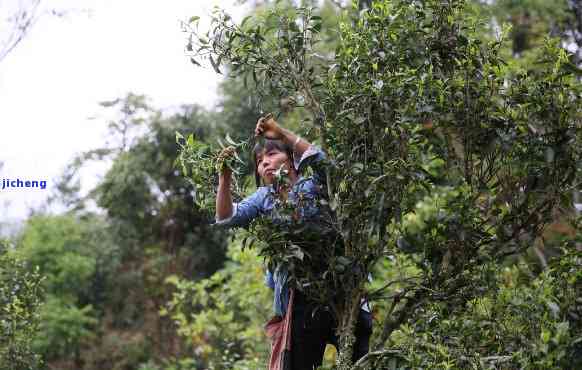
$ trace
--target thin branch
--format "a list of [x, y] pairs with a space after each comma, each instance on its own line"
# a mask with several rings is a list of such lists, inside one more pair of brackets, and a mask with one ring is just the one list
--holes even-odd
[[37, 22], [38, 18], [37, 13], [41, 0], [32, 0], [32, 3], [26, 7], [23, 2], [21, 2], [19, 8], [9, 22], [13, 23], [10, 35], [6, 41], [5, 41], [0, 50], [0, 62], [6, 58], [24, 38], [32, 27]]
[[419, 276], [413, 276], [415, 277], [404, 278], [406, 279], [394, 280], [387, 283], [386, 284], [370, 293], [369, 292], [369, 297], [371, 297], [378, 294], [392, 285], [397, 283], [401, 283], [410, 282], [420, 278]]
[[420, 296], [421, 292], [420, 289], [416, 291], [412, 297], [406, 297], [406, 295], [409, 291], [404, 290], [401, 294], [402, 295], [400, 299], [395, 298], [393, 304], [394, 308], [401, 298], [406, 300], [406, 302], [402, 308], [398, 312], [395, 319], [391, 320], [389, 318], [392, 314], [393, 307], [387, 315], [381, 336], [378, 343], [377, 348], [381, 348], [388, 339], [393, 331], [405, 322], [409, 315], [413, 313], [412, 309], [421, 298]]

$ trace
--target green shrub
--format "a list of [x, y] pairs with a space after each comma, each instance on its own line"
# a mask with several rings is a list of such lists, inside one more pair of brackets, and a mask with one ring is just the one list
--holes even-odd
[[39, 311], [42, 301], [42, 279], [37, 269], [29, 270], [24, 263], [13, 255], [10, 250], [12, 248], [7, 241], [0, 240], [0, 368], [8, 370], [28, 370], [37, 368], [40, 362], [40, 356], [33, 350], [32, 341], [38, 333]]

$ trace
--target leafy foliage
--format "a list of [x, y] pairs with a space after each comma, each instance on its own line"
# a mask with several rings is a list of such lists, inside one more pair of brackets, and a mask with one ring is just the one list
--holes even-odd
[[185, 338], [191, 347], [196, 362], [192, 367], [200, 367], [216, 369], [259, 369], [268, 359], [264, 357], [269, 353], [266, 338], [262, 328], [263, 324], [262, 319], [269, 316], [272, 304], [267, 287], [263, 283], [263, 268], [256, 254], [251, 250], [241, 251], [241, 241], [237, 240], [230, 244], [228, 254], [229, 260], [224, 268], [220, 270], [207, 279], [197, 282], [188, 281], [174, 276], [167, 278], [168, 283], [175, 287], [176, 291], [162, 314], [171, 316], [179, 328], [179, 334]]
[[[238, 151], [247, 150], [254, 141], [252, 137], [246, 141], [237, 143], [227, 134], [226, 141], [230, 146], [226, 147], [219, 139], [220, 150], [213, 146], [197, 139], [191, 134], [186, 138], [177, 131], [176, 140], [179, 147], [179, 155], [175, 163], [180, 166], [183, 175], [194, 188], [196, 205], [207, 212], [207, 218], [214, 217], [216, 197], [216, 191], [218, 184], [218, 173], [226, 166], [238, 177], [243, 173], [248, 173], [248, 163], [240, 158]], [[236, 176], [233, 185], [233, 197], [237, 202], [243, 198], [246, 188], [246, 183], [237, 181]]]
[[[159, 316], [158, 312], [173, 295], [165, 281], [169, 275], [196, 280], [209, 276], [222, 266], [225, 256], [226, 235], [209, 228], [206, 216], [195, 206], [193, 189], [180, 175], [179, 169], [175, 167], [176, 149], [176, 132], [193, 132], [199, 140], [210, 141], [215, 133], [208, 111], [196, 106], [184, 106], [168, 115], [150, 108], [144, 96], [129, 94], [125, 97], [103, 103], [109, 110], [111, 135], [104, 146], [80, 154], [67, 170], [60, 187], [62, 194], [54, 199], [64, 199], [71, 212], [61, 216], [38, 216], [30, 219], [21, 237], [23, 259], [40, 266], [47, 277], [48, 298], [43, 313], [42, 334], [35, 342], [42, 353], [47, 365], [64, 369], [119, 369], [136, 368], [145, 363], [157, 364], [189, 352], [188, 344], [176, 334], [177, 328], [169, 318]], [[97, 186], [86, 195], [80, 195], [74, 185], [82, 168], [90, 161], [111, 166]], [[97, 216], [87, 205], [94, 201], [103, 211]]]
[[37, 368], [40, 363], [40, 356], [34, 351], [32, 343], [38, 331], [39, 317], [39, 310], [42, 301], [41, 297], [43, 290], [41, 285], [42, 279], [37, 269], [30, 271], [23, 262], [11, 253], [12, 246], [5, 240], [0, 240], [0, 368], [10, 370], [27, 370]]
[[527, 276], [532, 274], [529, 266], [523, 264], [503, 267], [492, 283], [493, 288], [483, 296], [457, 307], [435, 302], [419, 312], [415, 320], [401, 327], [395, 334], [393, 340], [394, 345], [391, 349], [375, 353], [368, 366], [393, 369], [399, 366], [443, 368], [515, 369], [520, 368], [578, 368], [582, 360], [582, 352], [580, 332], [580, 312], [582, 308], [579, 296], [582, 285], [580, 279], [580, 252], [574, 248], [574, 244], [572, 240], [565, 245], [564, 255], [552, 261], [548, 269], [532, 280]]
[[198, 59], [205, 57], [219, 74], [221, 63], [228, 63], [231, 76], [251, 77], [256, 87], [256, 93], [260, 101], [271, 95], [283, 98], [292, 98], [293, 105], [311, 108], [317, 103], [313, 96], [299, 96], [295, 93], [301, 86], [306, 89], [313, 85], [322, 84], [322, 80], [314, 81], [318, 77], [316, 71], [322, 63], [313, 58], [311, 53], [317, 41], [316, 35], [322, 29], [322, 18], [314, 13], [310, 7], [294, 8], [282, 3], [279, 8], [268, 9], [256, 20], [250, 16], [245, 18], [240, 25], [235, 24], [231, 17], [219, 9], [213, 14], [211, 30], [204, 35], [197, 31], [199, 17], [193, 17], [189, 29], [191, 37], [187, 48], [193, 52], [192, 60], [194, 64], [199, 64]]
[[91, 242], [88, 224], [79, 223], [75, 218], [68, 216], [53, 217], [47, 216], [37, 216], [29, 219], [16, 252], [24, 260], [45, 277], [43, 283], [47, 298], [40, 312], [41, 322], [39, 328], [41, 335], [35, 338], [35, 347], [48, 359], [59, 357], [78, 356], [83, 341], [92, 337], [92, 329], [96, 322], [94, 307], [99, 297], [98, 292], [93, 292], [94, 282], [101, 277], [97, 273], [98, 259], [108, 251], [95, 249]]
[[[235, 25], [225, 13], [215, 13], [209, 34], [193, 33], [197, 46], [196, 57], [206, 57], [218, 72], [221, 63], [230, 65], [235, 73], [252, 73], [258, 90], [293, 97], [312, 113], [313, 126], [320, 135], [320, 142], [336, 165], [328, 167], [327, 203], [331, 208], [330, 225], [342, 237], [341, 254], [349, 279], [323, 283], [330, 292], [340, 286], [346, 293], [336, 307], [340, 318], [341, 354], [337, 361], [340, 369], [348, 368], [355, 316], [369, 273], [384, 257], [403, 258], [399, 245], [412, 255], [417, 275], [408, 277], [391, 296], [393, 304], [384, 321], [378, 345], [384, 344], [398, 327], [435, 302], [446, 302], [446, 307], [461, 306], [493, 289], [496, 267], [510, 256], [523, 254], [560, 210], [570, 207], [581, 161], [580, 86], [570, 56], [554, 41], [548, 39], [536, 71], [510, 70], [500, 55], [503, 39], [484, 43], [477, 35], [478, 23], [465, 15], [463, 1], [375, 1], [358, 21], [340, 23], [340, 40], [333, 62], [326, 64], [312, 54], [321, 21], [307, 6], [293, 10], [282, 7], [255, 19], [251, 26]], [[292, 239], [293, 223], [287, 223], [287, 234], [269, 224], [272, 234], [254, 230], [265, 251], [281, 235], [281, 244], [300, 246], [285, 249], [289, 261], [311, 252]], [[418, 201], [427, 198], [437, 203], [436, 212], [427, 215], [416, 231], [406, 223], [415, 214]], [[328, 260], [325, 269], [335, 265]], [[321, 276], [314, 270], [312, 276]]]

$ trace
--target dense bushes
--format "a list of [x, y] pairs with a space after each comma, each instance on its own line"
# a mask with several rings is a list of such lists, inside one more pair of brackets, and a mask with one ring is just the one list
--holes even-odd
[[41, 357], [33, 350], [33, 340], [38, 337], [39, 311], [42, 300], [42, 279], [37, 268], [29, 268], [26, 263], [14, 256], [12, 252], [14, 247], [7, 241], [0, 239], [0, 368], [8, 370], [27, 370], [36, 369], [40, 363]]

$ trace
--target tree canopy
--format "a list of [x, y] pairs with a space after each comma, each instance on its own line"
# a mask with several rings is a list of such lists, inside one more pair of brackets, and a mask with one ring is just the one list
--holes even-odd
[[[399, 357], [391, 338], [406, 324], [416, 322], [425, 312], [446, 312], [445, 320], [465, 311], [471, 303], [497, 291], [499, 269], [512, 257], [523, 255], [557, 216], [571, 211], [573, 190], [579, 185], [581, 127], [579, 69], [557, 40], [546, 39], [535, 70], [508, 66], [501, 54], [505, 35], [487, 41], [479, 37], [480, 19], [467, 15], [465, 1], [375, 1], [355, 19], [348, 17], [339, 24], [337, 49], [332, 55], [322, 59], [316, 52], [322, 20], [311, 7], [277, 6], [237, 25], [229, 15], [217, 10], [209, 31], [192, 33], [195, 57], [206, 59], [218, 73], [227, 68], [231, 76], [252, 76], [257, 96], [274, 96], [293, 99], [310, 117], [311, 134], [329, 154], [327, 189], [319, 205], [330, 210], [329, 227], [340, 235], [340, 248], [328, 248], [323, 271], [320, 262], [306, 263], [313, 250], [307, 240], [293, 234], [300, 225], [278, 225], [260, 219], [251, 227], [250, 234], [260, 242], [260, 251], [272, 261], [285, 262], [296, 278], [296, 286], [325, 302], [340, 288], [343, 299], [334, 308], [340, 319], [340, 355], [337, 361], [338, 369], [349, 369], [356, 313], [362, 297], [370, 293], [366, 286], [368, 273], [385, 260], [407, 260], [411, 268], [396, 280], [382, 282], [384, 286], [372, 292], [371, 297], [387, 297], [390, 306], [382, 320], [382, 330], [376, 348], [390, 348], [368, 357]], [[449, 361], [457, 366], [475, 366], [500, 353], [482, 352], [463, 352]], [[572, 339], [566, 361], [577, 361], [576, 340]], [[422, 217], [418, 212], [419, 201], [431, 208]], [[413, 357], [403, 356], [411, 365], [416, 363]]]

